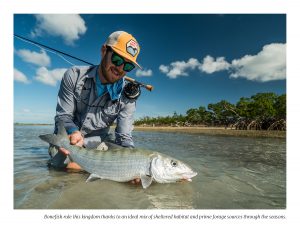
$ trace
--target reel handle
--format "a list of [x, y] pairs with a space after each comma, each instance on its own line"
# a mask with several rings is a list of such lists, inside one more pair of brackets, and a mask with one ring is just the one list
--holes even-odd
[[139, 82], [134, 79], [127, 76], [126, 75], [125, 80], [126, 80], [133, 83], [136, 83], [145, 88], [149, 91], [151, 91], [155, 88], [151, 85], [147, 85], [143, 83]]

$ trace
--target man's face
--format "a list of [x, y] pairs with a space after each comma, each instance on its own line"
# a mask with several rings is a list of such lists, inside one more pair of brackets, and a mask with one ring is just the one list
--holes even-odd
[[[124, 64], [123, 64], [119, 66], [114, 65], [111, 61], [112, 51], [107, 49], [106, 47], [105, 47], [102, 52], [103, 55], [101, 56], [103, 57], [101, 61], [101, 70], [102, 74], [104, 81], [103, 83], [106, 83], [111, 84], [116, 82], [126, 75], [126, 73], [123, 69]], [[126, 58], [125, 61], [128, 61]]]

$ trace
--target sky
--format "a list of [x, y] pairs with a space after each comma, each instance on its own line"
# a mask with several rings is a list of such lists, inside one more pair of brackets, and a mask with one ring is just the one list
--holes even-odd
[[[146, 116], [154, 117], [171, 115], [175, 112], [179, 114], [185, 114], [188, 109], [196, 108], [220, 101], [226, 100], [234, 104], [242, 97], [249, 97], [261, 92], [273, 92], [280, 95], [286, 93], [286, 14], [82, 14], [53, 15], [45, 14], [14, 14], [14, 33], [70, 54], [94, 64], [99, 64], [101, 59], [100, 48], [110, 33], [120, 30], [126, 31], [134, 36], [140, 44], [141, 50], [138, 61], [144, 70], [134, 69], [128, 76], [155, 87], [152, 93], [142, 88], [142, 93], [137, 102], [136, 119]], [[63, 57], [14, 37], [14, 122], [33, 123], [53, 123], [58, 91], [61, 78], [64, 72], [73, 65], [85, 65], [85, 64], [67, 57]]]

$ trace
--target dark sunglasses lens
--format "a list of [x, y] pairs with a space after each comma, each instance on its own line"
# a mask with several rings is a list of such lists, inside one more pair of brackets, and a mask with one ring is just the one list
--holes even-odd
[[132, 71], [135, 67], [135, 65], [131, 63], [123, 61], [125, 60], [122, 57], [115, 53], [112, 53], [111, 60], [111, 61], [114, 65], [119, 66], [123, 64], [125, 62], [124, 66], [123, 69], [124, 71], [128, 72]]
[[123, 64], [124, 63], [124, 59], [117, 54], [115, 53], [113, 53], [111, 59], [112, 63], [117, 66], [119, 66]]
[[124, 67], [123, 68], [124, 71], [128, 72], [132, 71], [135, 67], [135, 65], [131, 63], [125, 63]]

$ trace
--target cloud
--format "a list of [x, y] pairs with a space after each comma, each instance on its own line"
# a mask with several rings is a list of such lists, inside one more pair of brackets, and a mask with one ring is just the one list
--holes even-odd
[[187, 71], [192, 70], [199, 66], [199, 62], [198, 60], [194, 58], [190, 58], [187, 62], [183, 61], [179, 61], [173, 62], [168, 66], [164, 65], [160, 65], [159, 70], [164, 73], [169, 77], [172, 79], [174, 79], [178, 77], [179, 76], [188, 76], [188, 75]]
[[162, 73], [166, 73], [165, 74], [169, 72], [169, 67], [165, 65], [161, 65], [160, 64], [159, 69]]
[[224, 57], [219, 57], [215, 59], [212, 57], [208, 55], [203, 60], [203, 61], [202, 65], [199, 66], [199, 70], [206, 73], [210, 74], [215, 72], [229, 69], [230, 65], [225, 59]]
[[272, 43], [274, 44], [264, 45], [263, 50], [256, 55], [246, 55], [240, 59], [236, 59], [232, 61], [230, 77], [235, 78], [243, 77], [249, 80], [265, 82], [275, 80], [282, 80], [286, 78], [286, 44], [278, 43]]
[[152, 76], [153, 73], [151, 69], [147, 70], [142, 70], [138, 69], [136, 72], [136, 76], [139, 77], [145, 76], [148, 77]]
[[24, 61], [30, 63], [40, 66], [49, 66], [51, 62], [50, 59], [50, 58], [44, 50], [43, 51], [42, 49], [40, 53], [32, 51], [25, 49], [19, 49], [21, 50], [16, 50], [16, 54]]
[[36, 80], [41, 82], [47, 85], [54, 86], [56, 86], [56, 83], [61, 80], [64, 74], [67, 69], [62, 68], [58, 69], [49, 70], [45, 67], [40, 67], [42, 68], [37, 69], [35, 78]]
[[30, 82], [26, 76], [25, 74], [18, 70], [19, 69], [14, 68], [14, 80], [20, 82], [27, 84], [31, 83]]
[[73, 45], [75, 41], [79, 39], [80, 35], [82, 35], [86, 32], [87, 28], [84, 21], [79, 14], [39, 14], [35, 16], [37, 20], [37, 24], [33, 31], [31, 32], [32, 36], [41, 36], [45, 33], [54, 36], [58, 36], [62, 37], [67, 45]]
[[21, 110], [23, 111], [21, 112], [26, 113], [30, 113], [32, 111], [29, 109], [25, 109], [27, 108]]
[[227, 71], [230, 78], [245, 78], [252, 81], [257, 81], [264, 82], [276, 80], [282, 80], [286, 78], [286, 44], [280, 43], [273, 43], [264, 46], [260, 52], [255, 55], [246, 55], [239, 59], [234, 59], [231, 63], [225, 60], [225, 57], [219, 57], [215, 58], [209, 55], [206, 56], [201, 63], [195, 58], [190, 58], [187, 62], [183, 61], [177, 61], [173, 62], [169, 65], [160, 65], [159, 70], [170, 78], [173, 79], [177, 78], [181, 76], [189, 76], [189, 71], [193, 70], [197, 67], [201, 72], [208, 74], [212, 74], [219, 71]]

